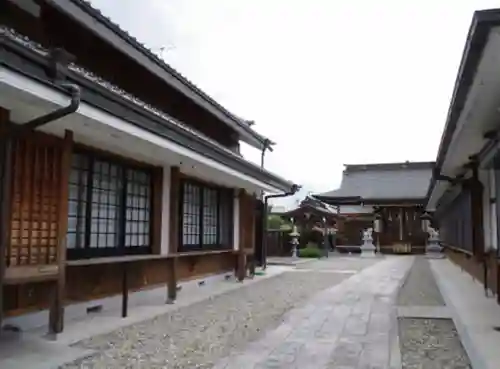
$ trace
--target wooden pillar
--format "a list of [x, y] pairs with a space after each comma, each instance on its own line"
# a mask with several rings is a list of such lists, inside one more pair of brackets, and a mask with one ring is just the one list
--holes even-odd
[[478, 166], [476, 162], [472, 162], [472, 176], [468, 184], [470, 192], [472, 229], [473, 254], [477, 259], [482, 260], [484, 255], [484, 234], [483, 221], [483, 193], [484, 189], [482, 184], [479, 179], [478, 172]]
[[122, 264], [122, 318], [126, 318], [128, 315], [128, 293], [129, 289], [128, 280], [128, 262], [127, 264], [126, 262]]
[[246, 225], [246, 220], [248, 216], [248, 213], [245, 190], [240, 189], [238, 193], [239, 209], [239, 242], [237, 256], [237, 268], [236, 272], [237, 280], [241, 282], [245, 279], [246, 269], [246, 256], [245, 252], [246, 240], [248, 231]]
[[252, 253], [250, 263], [250, 276], [253, 278], [255, 274], [255, 270], [256, 260], [255, 256], [256, 248], [256, 223], [257, 219], [256, 214], [256, 198], [253, 196], [249, 198], [248, 210], [251, 215], [250, 216], [251, 224], [249, 228], [251, 244]]
[[167, 303], [172, 303], [175, 301], [177, 294], [177, 259], [176, 255], [179, 250], [180, 232], [180, 210], [181, 202], [180, 204], [181, 188], [181, 175], [179, 167], [172, 167], [170, 177], [170, 194], [169, 199], [170, 203], [169, 220], [169, 257], [167, 260]]
[[7, 250], [9, 242], [10, 224], [11, 196], [11, 177], [12, 163], [11, 159], [12, 151], [12, 140], [7, 137], [9, 133], [8, 127], [9, 121], [9, 111], [0, 108], [0, 190], [0, 276], [0, 333], [2, 328], [4, 299], [3, 297], [4, 279], [6, 267]]
[[64, 323], [64, 301], [66, 272], [66, 239], [68, 224], [68, 207], [69, 185], [69, 178], [71, 167], [71, 159], [73, 147], [73, 135], [71, 131], [66, 131], [65, 134], [61, 159], [59, 193], [60, 199], [58, 213], [57, 238], [58, 246], [57, 250], [58, 270], [58, 274], [51, 304], [49, 318], [49, 329], [50, 333], [56, 334], [63, 331]]

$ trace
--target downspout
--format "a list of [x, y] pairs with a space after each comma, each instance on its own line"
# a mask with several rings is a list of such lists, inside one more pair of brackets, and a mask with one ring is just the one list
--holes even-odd
[[[265, 139], [263, 146], [263, 148], [261, 154], [261, 170], [264, 170], [264, 163], [266, 150], [268, 150], [272, 151], [271, 146], [271, 142], [269, 139]], [[261, 199], [262, 202], [264, 198], [264, 191], [261, 191], [260, 197]]]
[[267, 149], [270, 149], [270, 140], [266, 139], [264, 142], [263, 147], [261, 154], [261, 169], [264, 169], [264, 165], [265, 155]]
[[75, 112], [78, 110], [80, 104], [81, 96], [80, 88], [74, 84], [64, 82], [57, 84], [70, 93], [71, 97], [71, 101], [69, 105], [65, 107], [58, 109], [47, 114], [33, 119], [25, 123], [20, 125], [14, 132], [18, 134], [32, 131], [46, 124], [62, 118]]
[[292, 196], [298, 192], [301, 186], [294, 184], [289, 191], [285, 192], [286, 193], [275, 194], [263, 196], [264, 200], [263, 210], [262, 225], [262, 238], [261, 242], [262, 252], [262, 269], [266, 270], [267, 266], [267, 230], [268, 208], [268, 200], [275, 198], [281, 198], [285, 197]]

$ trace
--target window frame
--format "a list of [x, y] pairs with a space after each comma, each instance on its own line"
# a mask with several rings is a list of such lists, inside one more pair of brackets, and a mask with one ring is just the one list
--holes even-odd
[[[200, 180], [184, 177], [180, 179], [179, 194], [178, 219], [178, 252], [202, 251], [231, 250], [234, 245], [234, 201], [235, 193], [234, 189], [215, 185]], [[199, 189], [199, 201], [198, 210], [199, 232], [197, 236], [199, 241], [197, 244], [184, 244], [184, 210], [185, 188], [186, 183]], [[216, 191], [217, 205], [217, 219], [216, 232], [217, 242], [214, 244], [203, 244], [203, 237], [204, 199], [203, 194], [205, 189]], [[222, 216], [221, 209], [224, 198], [228, 199], [227, 212], [226, 216], [229, 218], [227, 233], [228, 240], [228, 245], [221, 243], [221, 238], [224, 234], [221, 230], [222, 224]]]
[[[154, 167], [121, 157], [113, 154], [84, 147], [77, 147], [72, 152], [72, 158], [70, 172], [73, 170], [73, 161], [74, 155], [80, 155], [88, 159], [88, 165], [87, 192], [84, 200], [87, 208], [84, 215], [84, 230], [80, 232], [77, 228], [76, 237], [82, 235], [84, 240], [82, 247], [70, 248], [66, 245], [66, 256], [68, 260], [76, 260], [106, 257], [133, 255], [142, 255], [151, 254], [153, 249], [155, 205], [154, 200], [154, 175], [155, 177]], [[93, 179], [95, 172], [93, 165], [96, 160], [103, 161], [121, 168], [121, 178], [120, 182], [121, 190], [116, 192], [116, 196], [120, 198], [120, 202], [117, 208], [118, 215], [117, 220], [118, 224], [115, 236], [118, 239], [116, 247], [90, 247], [90, 239], [92, 232], [92, 213]], [[127, 170], [139, 171], [148, 175], [149, 183], [149, 199], [147, 209], [149, 213], [148, 224], [148, 246], [125, 246], [126, 229], [127, 221]], [[69, 208], [69, 202], [73, 201], [68, 197], [68, 220], [70, 219]], [[78, 187], [83, 186], [79, 182]], [[67, 186], [71, 186], [70, 181]]]

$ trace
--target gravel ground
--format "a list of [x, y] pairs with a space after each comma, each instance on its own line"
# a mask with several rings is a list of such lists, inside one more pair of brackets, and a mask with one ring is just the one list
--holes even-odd
[[472, 369], [469, 359], [462, 345], [454, 324], [451, 319], [427, 319], [399, 318], [399, 335], [402, 358], [402, 369]]
[[216, 360], [228, 355], [232, 350], [242, 348], [250, 341], [257, 339], [267, 330], [276, 328], [283, 320], [284, 313], [302, 303], [317, 292], [339, 283], [350, 276], [345, 274], [329, 274], [327, 278], [324, 273], [311, 271], [299, 273], [291, 271], [247, 287], [241, 288], [196, 304], [191, 305], [154, 319], [127, 327], [111, 333], [80, 342], [77, 346], [97, 350], [95, 355], [61, 367], [65, 369], [84, 368], [167, 368], [171, 369], [196, 368], [211, 368]]
[[444, 306], [445, 304], [444, 300], [440, 292], [435, 280], [428, 260], [424, 257], [415, 257], [415, 261], [409, 274], [400, 291], [399, 291], [397, 303], [401, 306]]

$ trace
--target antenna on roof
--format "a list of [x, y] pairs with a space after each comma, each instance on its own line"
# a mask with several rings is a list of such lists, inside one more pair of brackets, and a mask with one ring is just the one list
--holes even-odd
[[155, 48], [151, 48], [150, 50], [156, 53], [160, 58], [164, 59], [164, 53], [169, 51], [172, 50], [176, 49], [175, 45], [170, 45], [168, 46], [163, 46]]

